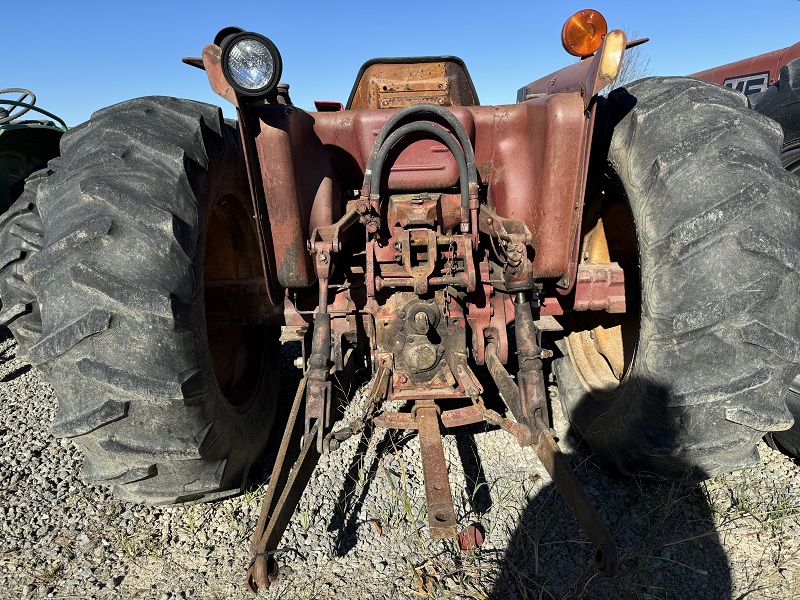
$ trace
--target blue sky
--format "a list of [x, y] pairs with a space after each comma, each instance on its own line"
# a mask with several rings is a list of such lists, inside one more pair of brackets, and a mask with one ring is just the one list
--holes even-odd
[[144, 0], [115, 2], [74, 1], [70, 2], [40, 2], [27, 9], [19, 2], [3, 15], [3, 54], [0, 60], [0, 87], [27, 87], [37, 94], [39, 104], [75, 125], [87, 119], [95, 109], [144, 94], [177, 96], [225, 105], [210, 89], [203, 72], [181, 64], [182, 56], [198, 56], [220, 28], [234, 25], [266, 35], [276, 43], [284, 60], [283, 80], [291, 84], [291, 98], [299, 107], [312, 108], [314, 99], [346, 101], [356, 73], [365, 60], [378, 56], [453, 54], [465, 59], [483, 105], [514, 102], [516, 89], [575, 60], [560, 48], [560, 28], [567, 17], [580, 8], [594, 8], [604, 13], [611, 28], [621, 28], [652, 39], [645, 47], [654, 74], [681, 75], [800, 42], [797, 24], [800, 0], [708, 1], [577, 2], [572, 0], [537, 2], [468, 1], [442, 2], [409, 0], [397, 2], [251, 2], [246, 0], [178, 2]]

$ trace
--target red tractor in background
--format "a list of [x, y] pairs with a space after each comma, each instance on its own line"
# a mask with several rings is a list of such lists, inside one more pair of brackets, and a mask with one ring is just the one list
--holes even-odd
[[[796, 175], [800, 175], [800, 42], [791, 46], [696, 73], [689, 76], [722, 85], [745, 94], [753, 109], [777, 121], [783, 130], [784, 137], [781, 149], [781, 159], [784, 167]], [[768, 434], [767, 440], [794, 457], [800, 457], [800, 374], [791, 383], [786, 405], [795, 417], [795, 425], [789, 430]]]

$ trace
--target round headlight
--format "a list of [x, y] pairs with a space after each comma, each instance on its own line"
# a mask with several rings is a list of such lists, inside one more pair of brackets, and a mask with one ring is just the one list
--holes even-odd
[[235, 91], [244, 96], [261, 97], [269, 96], [275, 90], [280, 79], [282, 67], [281, 58], [274, 44], [267, 38], [258, 34], [247, 32], [242, 32], [227, 36], [222, 43], [222, 66], [225, 77], [228, 82]]

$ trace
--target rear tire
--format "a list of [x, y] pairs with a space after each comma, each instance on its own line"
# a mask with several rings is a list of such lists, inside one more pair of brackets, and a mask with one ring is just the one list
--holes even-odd
[[[653, 77], [614, 91], [601, 106], [594, 160], [607, 158], [609, 168], [594, 175], [595, 195], [587, 195], [583, 259], [598, 255], [597, 262], [618, 261], [625, 270], [629, 313], [621, 318], [602, 313], [578, 314], [566, 320], [566, 335], [561, 345], [565, 356], [554, 364], [562, 404], [578, 437], [588, 442], [600, 464], [611, 471], [653, 479], [699, 479], [743, 466], [757, 459], [756, 445], [765, 432], [787, 429], [793, 421], [784, 401], [786, 387], [797, 372], [800, 316], [796, 302], [800, 285], [800, 199], [796, 185], [779, 161], [780, 132], [775, 123], [748, 109], [745, 97], [730, 90], [695, 80]], [[610, 211], [615, 215], [602, 238], [607, 238], [598, 250], [598, 219]], [[603, 117], [608, 119], [607, 155], [603, 153]], [[629, 236], [624, 234], [626, 218], [618, 203], [626, 204]]]
[[242, 150], [236, 129], [223, 121], [219, 108], [174, 98], [143, 98], [119, 104], [95, 113], [90, 121], [63, 135], [61, 168], [40, 185], [37, 200], [44, 228], [43, 250], [22, 265], [22, 273], [37, 295], [42, 311], [42, 337], [28, 352], [28, 359], [50, 379], [60, 402], [53, 426], [54, 435], [72, 438], [85, 455], [82, 475], [86, 481], [111, 486], [116, 498], [153, 504], [215, 499], [239, 490], [251, 466], [261, 458], [274, 417], [280, 359], [275, 326], [232, 324], [231, 315], [206, 311], [206, 289], [229, 279], [256, 280], [261, 276], [261, 262], [250, 212]]

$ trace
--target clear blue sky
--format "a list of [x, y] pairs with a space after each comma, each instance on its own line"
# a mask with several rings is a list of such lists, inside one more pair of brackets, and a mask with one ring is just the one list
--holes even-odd
[[514, 102], [516, 89], [575, 60], [562, 50], [558, 35], [567, 16], [582, 8], [594, 8], [604, 13], [610, 26], [652, 38], [643, 48], [650, 57], [653, 74], [681, 75], [800, 42], [800, 0], [727, 1], [686, 0], [581, 2], [570, 0], [504, 2], [495, 0], [448, 2], [405, 0], [389, 3], [340, 0], [333, 2], [252, 2], [245, 0], [177, 2], [145, 0], [96, 2], [75, 0], [68, 2], [45, 1], [34, 4], [12, 2], [2, 14], [3, 55], [0, 59], [0, 87], [27, 87], [37, 93], [39, 104], [74, 125], [87, 119], [95, 109], [144, 94], [178, 96], [224, 105], [224, 101], [212, 93], [203, 72], [180, 63], [183, 56], [198, 56], [220, 28], [234, 25], [266, 35], [276, 43], [284, 60], [283, 80], [291, 84], [291, 98], [299, 107], [312, 108], [314, 99], [345, 101], [361, 63], [376, 56], [452, 54], [465, 59], [483, 104]]

